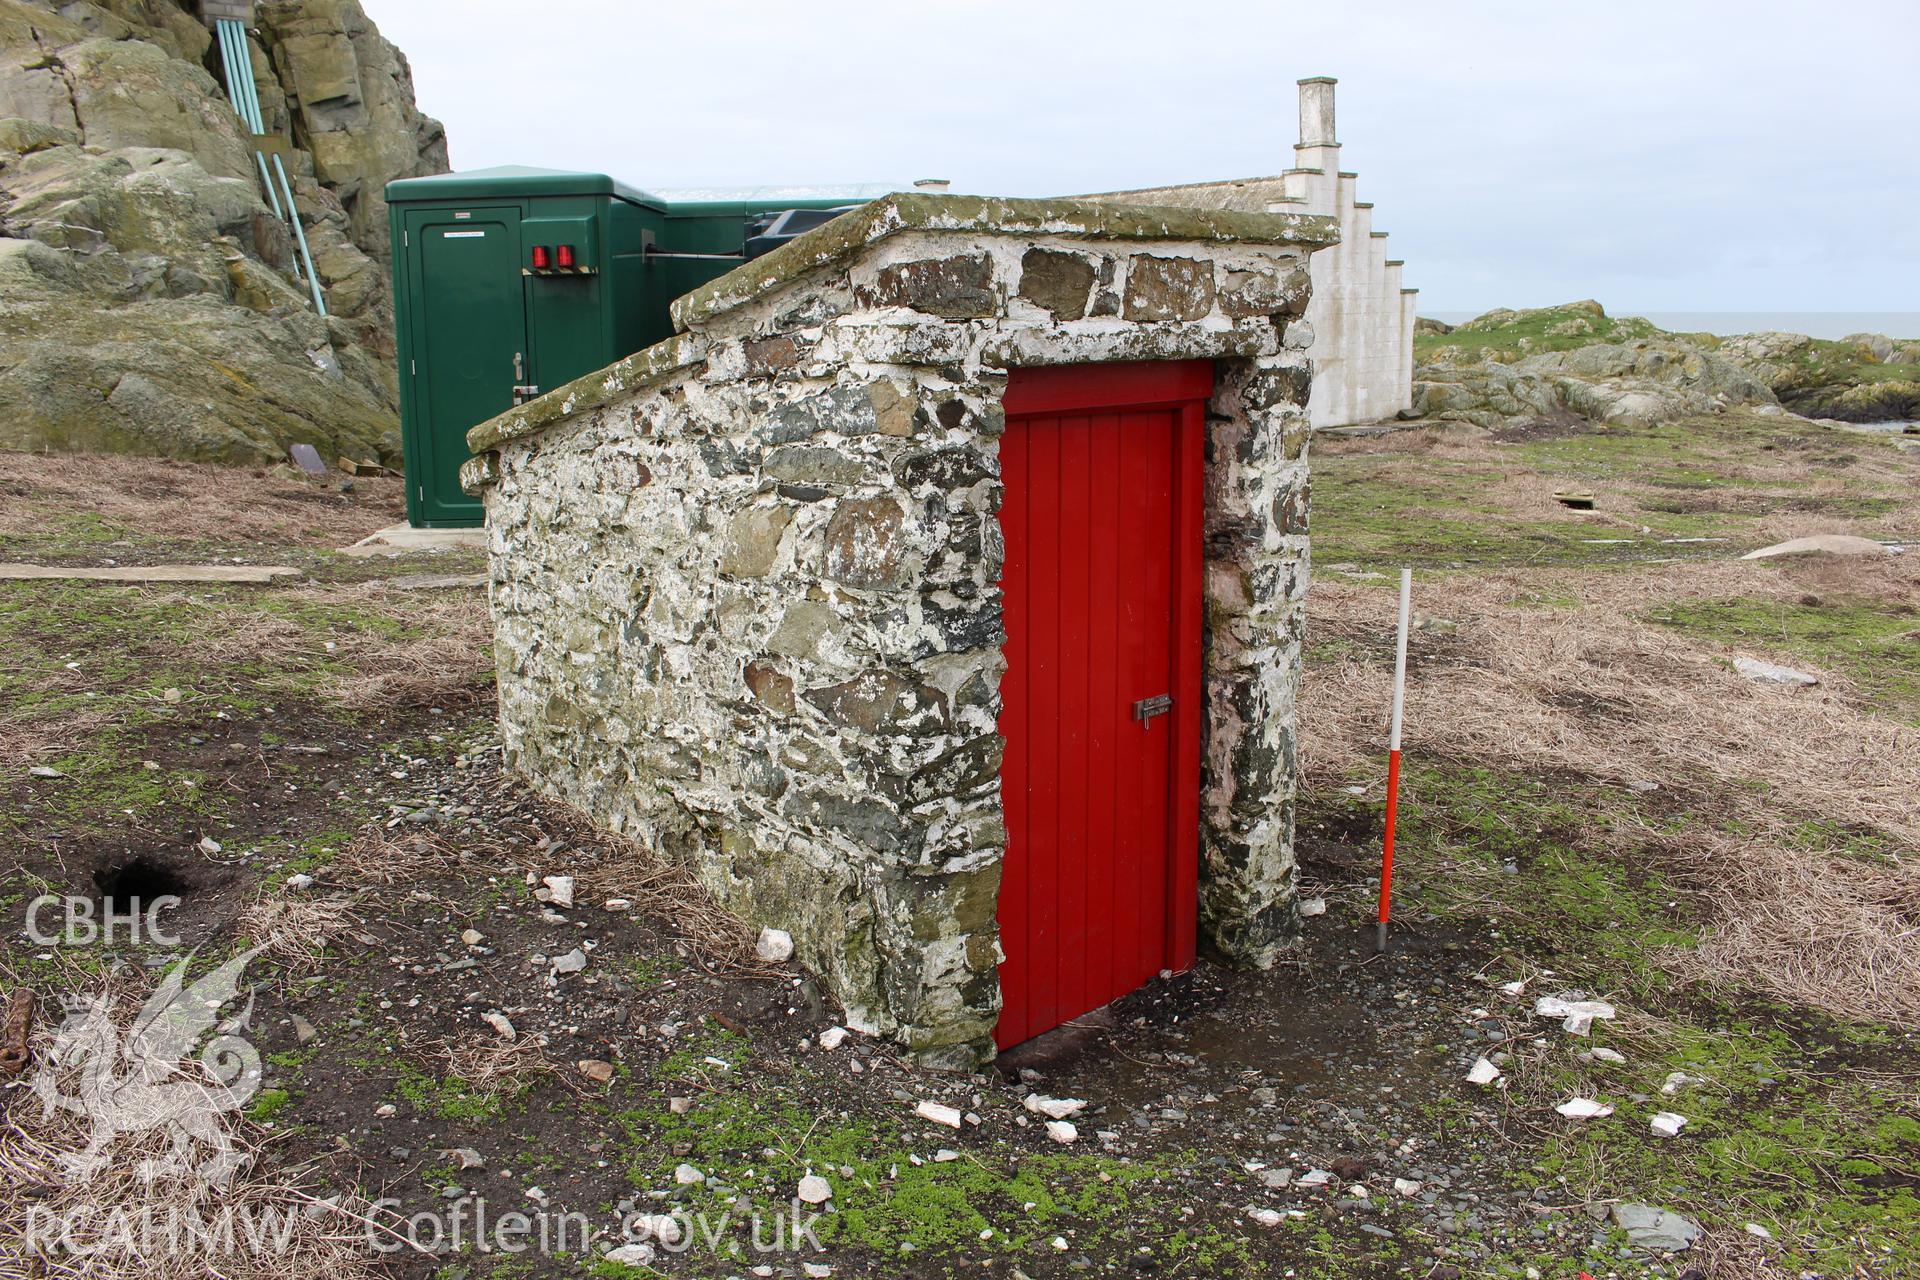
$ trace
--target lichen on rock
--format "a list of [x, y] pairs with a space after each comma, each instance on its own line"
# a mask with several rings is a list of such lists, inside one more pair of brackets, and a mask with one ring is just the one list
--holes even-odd
[[0, 446], [39, 449], [105, 449], [237, 462], [277, 458], [296, 440], [330, 453], [397, 458], [399, 438], [385, 220], [379, 192], [388, 178], [446, 169], [444, 136], [415, 106], [404, 58], [381, 38], [355, 0], [261, 4], [251, 51], [268, 132], [289, 139], [284, 161], [330, 314], [320, 318], [295, 270], [292, 233], [267, 207], [250, 138], [215, 75], [220, 59], [207, 27], [178, 5], [0, 0], [0, 392], [13, 408], [0, 425]]

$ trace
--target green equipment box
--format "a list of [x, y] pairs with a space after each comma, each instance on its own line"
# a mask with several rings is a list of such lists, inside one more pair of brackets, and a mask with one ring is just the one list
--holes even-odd
[[458, 480], [468, 429], [508, 409], [672, 335], [671, 300], [736, 267], [755, 250], [748, 243], [783, 211], [837, 209], [886, 194], [888, 187], [786, 188], [658, 194], [639, 190], [601, 174], [512, 166], [393, 181], [385, 189], [390, 208], [397, 355], [410, 523], [417, 527], [470, 527], [482, 523], [481, 504], [462, 493]]

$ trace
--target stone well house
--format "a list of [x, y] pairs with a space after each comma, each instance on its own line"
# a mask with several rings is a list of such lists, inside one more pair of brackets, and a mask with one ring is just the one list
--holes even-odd
[[721, 903], [751, 924], [786, 929], [860, 1029], [898, 1039], [930, 1065], [974, 1066], [1005, 1046], [1113, 999], [1204, 946], [1239, 964], [1269, 963], [1293, 930], [1294, 707], [1307, 570], [1308, 253], [1336, 240], [1326, 217], [910, 194], [877, 200], [676, 301], [676, 336], [474, 429], [464, 481], [486, 504], [502, 721], [510, 764], [542, 789], [690, 866]]

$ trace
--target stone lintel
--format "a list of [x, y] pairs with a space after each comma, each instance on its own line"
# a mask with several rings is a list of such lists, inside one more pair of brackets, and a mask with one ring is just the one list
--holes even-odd
[[770, 293], [814, 271], [849, 260], [870, 245], [906, 231], [951, 232], [1012, 236], [1061, 236], [1090, 239], [1284, 245], [1312, 250], [1338, 243], [1338, 223], [1331, 217], [1105, 203], [1084, 199], [1025, 199], [900, 193], [884, 197], [828, 223], [674, 301], [672, 309], [676, 327], [686, 330]]

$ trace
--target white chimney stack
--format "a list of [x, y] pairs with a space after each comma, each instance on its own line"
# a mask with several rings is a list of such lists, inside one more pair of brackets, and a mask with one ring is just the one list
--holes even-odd
[[1334, 77], [1318, 76], [1299, 80], [1299, 146], [1306, 147], [1337, 145], [1335, 129], [1335, 86], [1337, 82]]

